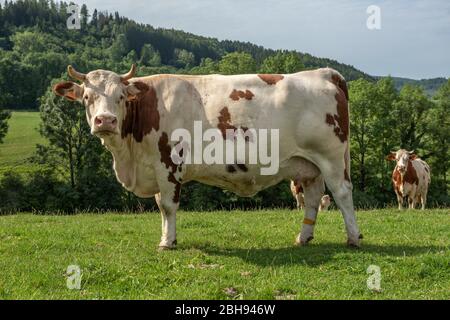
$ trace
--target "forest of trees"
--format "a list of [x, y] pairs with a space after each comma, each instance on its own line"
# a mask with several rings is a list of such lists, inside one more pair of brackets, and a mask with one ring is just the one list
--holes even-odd
[[[81, 8], [81, 30], [69, 30], [66, 25], [68, 3], [43, 0], [20, 0], [0, 5], [0, 143], [7, 130], [8, 110], [21, 109], [35, 109], [40, 111], [42, 122], [40, 132], [50, 143], [38, 146], [36, 153], [29, 161], [39, 169], [25, 175], [12, 171], [0, 177], [0, 212], [21, 211], [27, 210], [73, 212], [79, 210], [146, 210], [154, 208], [154, 201], [139, 199], [123, 190], [115, 178], [111, 165], [111, 156], [89, 132], [83, 107], [54, 96], [50, 85], [62, 78], [66, 78], [65, 69], [69, 63], [82, 72], [100, 68], [122, 73], [127, 71], [133, 62], [139, 66], [138, 75], [165, 73], [180, 73], [191, 74], [288, 73], [328, 66], [340, 71], [349, 82], [351, 111], [352, 176], [356, 206], [362, 207], [380, 207], [392, 204], [395, 199], [390, 180], [393, 165], [384, 159], [388, 153], [401, 147], [416, 151], [432, 167], [432, 182], [428, 200], [431, 205], [450, 205], [448, 173], [450, 169], [448, 138], [450, 134], [450, 81], [442, 82], [441, 88], [431, 97], [420, 87], [406, 83], [399, 91], [393, 78], [376, 79], [348, 65], [294, 51], [274, 51], [248, 43], [207, 38], [180, 31], [154, 28], [149, 25], [140, 24], [114, 13], [90, 11], [84, 4]], [[251, 199], [240, 198], [229, 192], [195, 183], [183, 186], [181, 207], [186, 210], [206, 210], [236, 208], [290, 207], [294, 203], [287, 182], [266, 190]]]

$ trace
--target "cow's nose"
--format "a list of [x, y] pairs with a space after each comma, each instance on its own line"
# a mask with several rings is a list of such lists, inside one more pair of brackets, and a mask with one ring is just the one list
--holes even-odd
[[406, 166], [402, 165], [400, 165], [399, 164], [398, 169], [402, 172], [406, 171]]
[[96, 129], [107, 130], [112, 130], [116, 128], [117, 124], [117, 119], [115, 116], [109, 115], [100, 115], [95, 117], [95, 121], [94, 121]]

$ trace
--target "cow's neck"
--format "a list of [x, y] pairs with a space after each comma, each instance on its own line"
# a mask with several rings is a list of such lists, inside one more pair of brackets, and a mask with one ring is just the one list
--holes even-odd
[[113, 157], [114, 164], [113, 164], [116, 175], [118, 180], [129, 190], [133, 190], [135, 186], [136, 180], [136, 165], [133, 160], [132, 152], [132, 145], [133, 141], [131, 138], [127, 137], [123, 139], [118, 135], [113, 137], [104, 139], [102, 141], [103, 145], [110, 151]]

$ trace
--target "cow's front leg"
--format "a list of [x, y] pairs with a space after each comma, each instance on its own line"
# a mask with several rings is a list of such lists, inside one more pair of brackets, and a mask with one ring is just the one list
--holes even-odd
[[415, 209], [415, 197], [413, 196], [409, 196], [408, 199], [408, 208], [411, 209]]
[[175, 247], [176, 243], [176, 212], [177, 208], [168, 209], [171, 205], [163, 204], [160, 193], [155, 195], [155, 199], [161, 214], [161, 240], [159, 246], [160, 249], [170, 249]]
[[[162, 216], [162, 234], [161, 241], [159, 245], [159, 249], [173, 249], [176, 245], [176, 212], [178, 208], [180, 196], [182, 176], [184, 172], [184, 168], [183, 164], [174, 162], [172, 155], [172, 147], [169, 143], [168, 133], [162, 132], [158, 142], [158, 146], [160, 153], [160, 159], [155, 164], [156, 177], [160, 192], [160, 194], [155, 197]], [[179, 156], [182, 157], [182, 153], [179, 152]]]
[[178, 200], [180, 191], [180, 187], [179, 184], [169, 184], [161, 188], [161, 193], [156, 195], [155, 198], [156, 201], [161, 213], [162, 223], [162, 233], [161, 240], [159, 245], [159, 249], [162, 250], [175, 248], [177, 242], [176, 239], [176, 212], [178, 208], [179, 204]]
[[402, 210], [403, 208], [403, 197], [397, 193], [398, 209], [398, 210]]

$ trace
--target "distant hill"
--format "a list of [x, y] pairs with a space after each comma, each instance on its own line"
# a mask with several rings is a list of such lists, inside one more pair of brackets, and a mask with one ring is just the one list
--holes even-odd
[[[220, 41], [215, 38], [200, 36], [180, 30], [156, 28], [148, 24], [140, 24], [117, 13], [103, 12], [89, 8], [85, 4], [81, 8], [81, 30], [71, 30], [67, 29], [68, 3], [36, 0], [18, 0], [5, 2], [0, 8], [0, 92], [7, 93], [0, 96], [0, 108], [15, 109], [37, 109], [38, 101], [54, 78], [58, 78], [66, 69], [68, 62], [83, 72], [101, 68], [125, 73], [132, 63], [138, 63], [141, 74], [174, 73], [193, 73], [196, 68], [201, 72], [217, 71], [213, 68], [226, 54], [237, 51], [250, 54], [256, 63], [253, 72], [258, 72], [265, 59], [276, 54], [277, 51], [247, 42], [226, 40]], [[363, 78], [374, 82], [379, 77], [374, 77], [350, 65], [341, 63], [332, 59], [317, 57], [307, 53], [291, 51], [297, 55], [306, 69], [329, 67], [336, 69], [349, 81]], [[401, 88], [405, 83], [421, 84], [430, 95], [446, 79], [440, 78], [419, 81], [394, 77], [397, 88]]]
[[[413, 79], [398, 77], [390, 77], [393, 79], [396, 89], [399, 90], [406, 84], [414, 85], [422, 87], [429, 96], [433, 95], [440, 86], [447, 82], [447, 79], [443, 77], [434, 78], [417, 80]], [[374, 76], [375, 79], [379, 79], [384, 77], [377, 76]]]
[[[238, 51], [251, 54], [255, 62], [255, 72], [257, 72], [265, 59], [278, 52], [247, 42], [226, 40], [220, 41], [215, 38], [205, 37], [174, 29], [156, 28], [148, 24], [140, 24], [117, 13], [101, 12], [83, 5], [80, 10], [81, 18], [81, 29], [72, 31], [67, 28], [68, 10], [68, 3], [36, 0], [16, 0], [0, 4], [0, 91], [8, 94], [0, 98], [0, 107], [11, 109], [38, 108], [38, 98], [43, 94], [53, 78], [60, 77], [69, 62], [82, 72], [99, 68], [127, 72], [131, 63], [137, 63], [144, 74], [167, 73], [191, 73], [194, 68], [204, 65], [217, 63], [225, 54]], [[373, 80], [371, 76], [352, 66], [331, 59], [316, 57], [307, 53], [291, 51], [297, 54], [305, 68], [309, 69], [328, 66], [337, 70], [349, 81], [361, 78]]]

